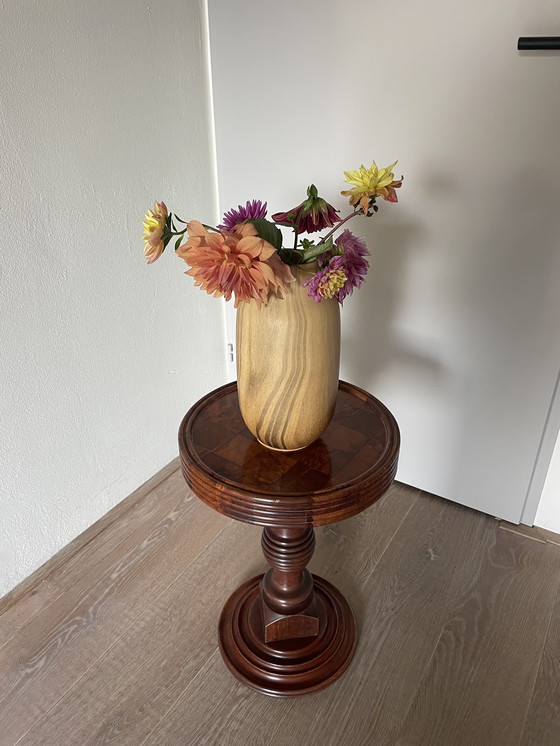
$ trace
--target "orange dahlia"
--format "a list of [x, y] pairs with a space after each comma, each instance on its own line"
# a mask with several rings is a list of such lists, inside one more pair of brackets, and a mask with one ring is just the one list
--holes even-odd
[[186, 273], [194, 278], [195, 285], [216, 297], [224, 296], [227, 301], [234, 295], [234, 308], [238, 306], [239, 302], [249, 302], [253, 298], [259, 307], [267, 303], [270, 292], [281, 298], [288, 289], [288, 284], [295, 280], [287, 264], [281, 261], [274, 246], [258, 236], [255, 227], [250, 223], [240, 223], [230, 232], [216, 233], [208, 232], [200, 222], [193, 220], [187, 224], [188, 241], [177, 249], [176, 253], [191, 267]]

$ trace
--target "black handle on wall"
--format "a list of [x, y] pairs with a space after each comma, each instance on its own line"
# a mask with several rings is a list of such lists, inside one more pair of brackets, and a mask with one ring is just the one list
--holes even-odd
[[517, 50], [560, 50], [560, 37], [519, 37], [518, 41]]

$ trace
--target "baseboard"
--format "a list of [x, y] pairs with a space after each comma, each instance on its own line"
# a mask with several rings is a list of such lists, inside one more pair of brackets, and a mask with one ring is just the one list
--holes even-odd
[[560, 534], [541, 528], [534, 526], [530, 527], [522, 524], [516, 525], [500, 519], [500, 528], [541, 543], [547, 543], [560, 546]]
[[141, 499], [180, 467], [179, 458], [176, 458], [163, 468], [127, 497], [120, 502], [43, 564], [0, 599], [0, 616], [12, 606], [46, 579], [53, 571], [80, 551], [101, 533], [111, 524], [127, 512], [137, 501]]

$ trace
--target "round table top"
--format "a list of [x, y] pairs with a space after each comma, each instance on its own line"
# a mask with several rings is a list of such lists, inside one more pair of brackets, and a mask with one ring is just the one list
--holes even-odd
[[184, 417], [179, 430], [179, 446], [183, 475], [196, 496], [219, 512], [237, 520], [265, 526], [318, 526], [333, 523], [359, 513], [380, 498], [390, 486], [396, 473], [400, 440], [398, 425], [393, 416], [381, 402], [358, 387], [341, 381], [333, 419], [321, 437], [305, 449], [292, 452], [277, 452], [262, 446], [246, 428], [239, 409], [236, 383], [231, 383], [213, 391], [197, 402]]

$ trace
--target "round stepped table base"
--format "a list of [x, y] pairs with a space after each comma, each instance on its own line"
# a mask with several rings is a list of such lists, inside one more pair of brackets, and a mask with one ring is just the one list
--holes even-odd
[[[236, 520], [263, 527], [261, 546], [270, 570], [242, 584], [226, 602], [219, 622], [219, 640], [222, 657], [234, 676], [249, 687], [267, 695], [288, 697], [317, 692], [338, 679], [349, 666], [356, 648], [357, 632], [352, 610], [342, 594], [324, 578], [312, 576], [307, 568], [315, 547], [314, 528], [342, 521], [363, 511], [387, 493], [396, 473], [400, 439], [397, 423], [384, 405], [368, 393], [348, 383], [340, 382], [334, 417], [322, 436], [311, 445], [296, 452], [277, 452], [260, 445], [244, 425], [239, 408], [236, 383], [228, 384], [208, 394], [193, 406], [185, 416], [178, 432], [182, 473], [195, 495], [216, 511]], [[352, 562], [351, 552], [345, 561]]]
[[259, 586], [264, 576], [260, 575], [246, 582], [235, 591], [226, 603], [221, 615], [219, 627], [219, 638], [221, 654], [231, 673], [244, 684], [265, 694], [284, 697], [303, 695], [321, 690], [329, 685], [342, 675], [351, 662], [357, 643], [357, 632], [353, 614], [346, 600], [338, 590], [324, 579], [313, 575], [313, 582], [319, 620], [319, 634], [313, 637], [305, 637], [266, 643], [263, 634], [263, 621]]

